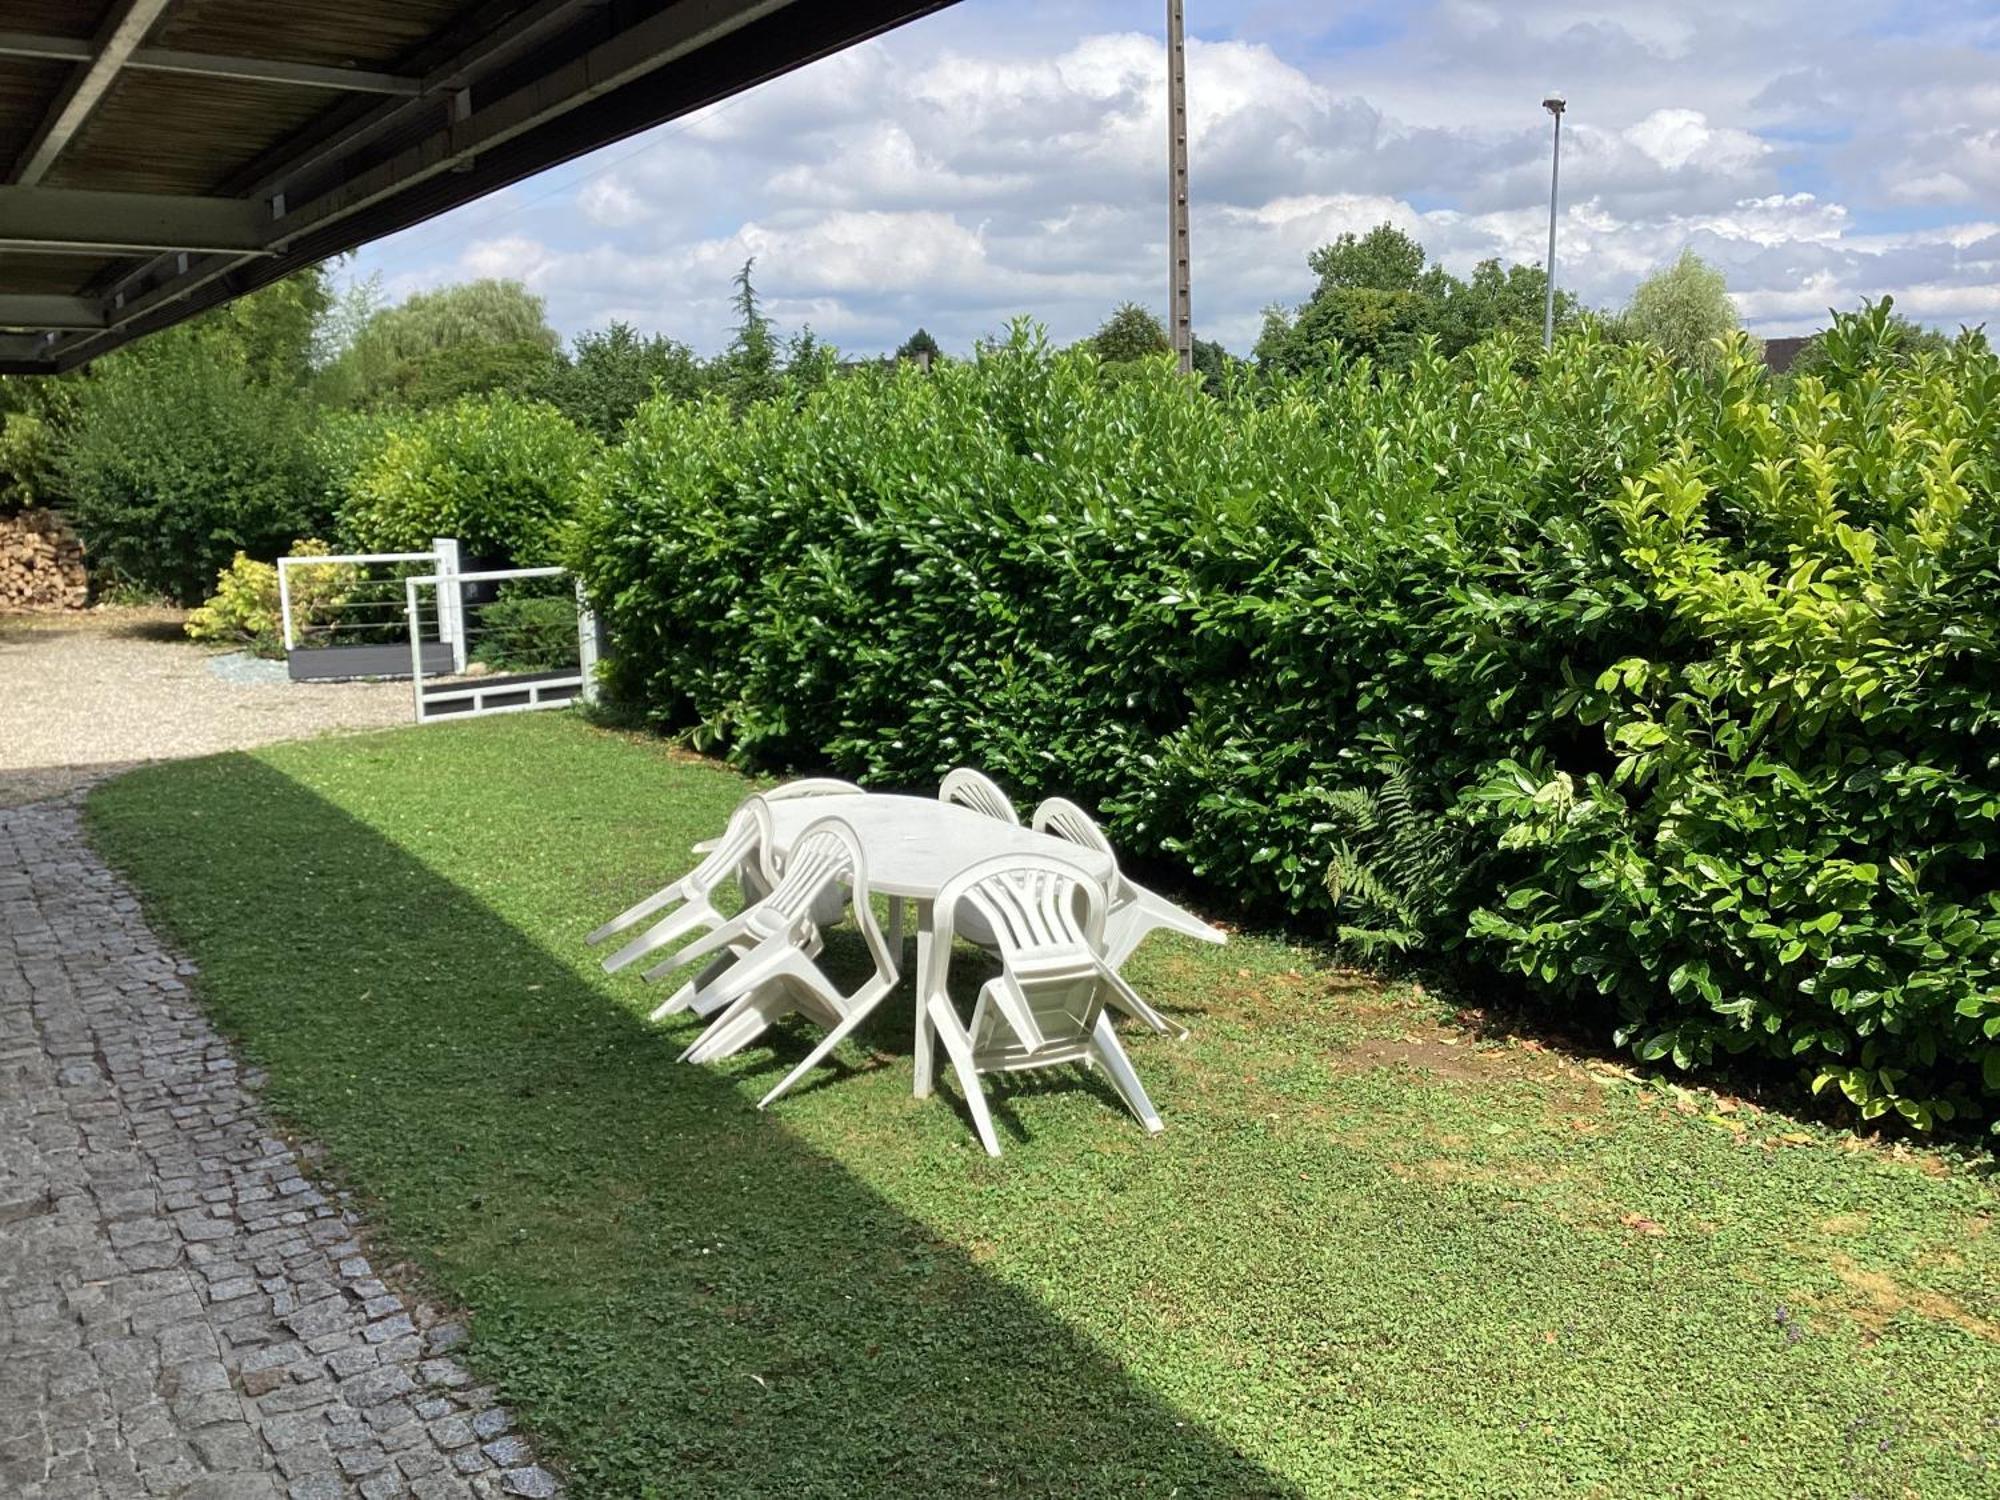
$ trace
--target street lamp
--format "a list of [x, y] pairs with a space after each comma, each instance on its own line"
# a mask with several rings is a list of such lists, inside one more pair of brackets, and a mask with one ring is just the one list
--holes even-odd
[[1544, 347], [1552, 346], [1554, 326], [1556, 283], [1556, 248], [1561, 122], [1567, 103], [1561, 95], [1552, 94], [1541, 102], [1554, 118], [1554, 130], [1549, 219], [1549, 241], [1546, 265], [1546, 291], [1544, 333]]

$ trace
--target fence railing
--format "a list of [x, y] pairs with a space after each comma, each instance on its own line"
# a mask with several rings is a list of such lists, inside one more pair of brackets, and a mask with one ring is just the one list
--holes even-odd
[[[435, 577], [458, 576], [461, 552], [456, 539], [438, 538], [429, 552], [375, 553], [285, 556], [276, 562], [282, 633], [290, 673], [294, 680], [331, 680], [405, 676], [408, 672], [404, 635], [405, 598], [401, 580], [413, 568]], [[441, 590], [434, 594], [436, 638], [430, 650], [429, 668], [463, 671], [467, 663], [463, 601], [457, 590]], [[310, 580], [312, 570], [322, 570], [322, 588], [300, 588], [300, 574]]]
[[[597, 622], [579, 587], [557, 592], [519, 589], [520, 585], [570, 578], [565, 568], [547, 567], [435, 573], [404, 578], [409, 670], [417, 722], [556, 707], [593, 700], [599, 652]], [[574, 652], [553, 649], [557, 634], [546, 615], [492, 623], [491, 614], [564, 601], [574, 601]], [[496, 598], [468, 604], [466, 588], [498, 585]], [[426, 618], [440, 622], [437, 640], [425, 638]], [[436, 606], [427, 618], [422, 603], [427, 590]]]

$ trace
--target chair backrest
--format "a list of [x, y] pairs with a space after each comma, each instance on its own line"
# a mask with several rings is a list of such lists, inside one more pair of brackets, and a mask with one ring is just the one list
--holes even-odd
[[791, 927], [810, 920], [824, 927], [843, 907], [838, 888], [846, 886], [846, 901], [879, 969], [893, 969], [893, 961], [870, 904], [863, 847], [855, 828], [843, 819], [831, 816], [814, 821], [794, 840], [775, 886], [758, 904], [761, 911]]
[[1020, 822], [1018, 812], [1005, 792], [992, 780], [976, 770], [961, 767], [953, 770], [942, 781], [939, 791], [939, 801], [966, 807], [981, 814], [1018, 826]]
[[685, 879], [685, 886], [703, 894], [747, 868], [762, 876], [767, 884], [773, 877], [773, 826], [770, 811], [763, 796], [753, 795], [744, 800], [734, 811], [724, 832], [701, 862]]
[[1034, 831], [1045, 833], [1113, 857], [1115, 862], [1115, 850], [1093, 818], [1074, 802], [1060, 797], [1051, 797], [1043, 801], [1033, 812], [1031, 822]]
[[974, 865], [945, 884], [934, 905], [936, 932], [930, 951], [932, 972], [925, 977], [926, 997], [944, 984], [953, 927], [962, 905], [977, 911], [995, 934], [1005, 972], [1000, 1007], [1021, 1043], [1037, 1047], [1046, 1041], [1080, 1040], [1089, 1034], [1104, 1000], [1099, 963], [1106, 907], [1105, 891], [1086, 871], [1057, 857], [1037, 854], [1007, 854]]
[[779, 801], [813, 797], [862, 794], [865, 790], [857, 784], [833, 778], [797, 779], [768, 790], [761, 795], [768, 801]]
[[1062, 797], [1051, 797], [1043, 801], [1032, 813], [1031, 826], [1035, 830], [1102, 854], [1112, 861], [1112, 876], [1107, 885], [1107, 895], [1112, 904], [1120, 906], [1127, 898], [1124, 879], [1119, 869], [1116, 851], [1095, 820], [1076, 803]]

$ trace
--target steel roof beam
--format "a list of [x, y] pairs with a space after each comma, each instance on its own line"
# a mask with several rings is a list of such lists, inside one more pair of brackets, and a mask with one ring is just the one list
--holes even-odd
[[487, 104], [319, 197], [288, 212], [279, 223], [278, 247], [319, 226], [346, 217], [610, 93], [643, 76], [789, 7], [796, 0], [680, 0], [531, 83]]
[[263, 253], [273, 225], [267, 206], [253, 200], [11, 186], [0, 186], [0, 245], [57, 252], [118, 253], [163, 250], [247, 253]]
[[[413, 97], [424, 87], [421, 79], [383, 72], [270, 59], [238, 57], [142, 46], [131, 52], [124, 65], [127, 69], [341, 91]], [[0, 31], [0, 57], [87, 63], [93, 58], [93, 43], [78, 39]]]
[[28, 188], [41, 181], [109, 89], [120, 71], [172, 0], [123, 0], [115, 5], [93, 43], [90, 59], [79, 63], [12, 168], [11, 181]]
[[0, 293], [0, 329], [39, 330], [101, 329], [108, 326], [108, 316], [104, 305], [96, 298], [56, 294], [16, 293]]

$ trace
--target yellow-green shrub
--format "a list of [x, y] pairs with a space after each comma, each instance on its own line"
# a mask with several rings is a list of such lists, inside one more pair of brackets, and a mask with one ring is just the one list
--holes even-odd
[[[276, 656], [281, 653], [283, 626], [277, 568], [238, 552], [230, 565], [218, 574], [215, 594], [188, 614], [184, 627], [189, 637], [198, 641], [243, 643], [258, 655]], [[295, 569], [290, 580], [294, 618], [304, 624], [325, 623], [333, 618], [353, 587], [359, 570], [349, 565], [335, 564]], [[329, 556], [334, 550], [324, 541], [308, 539], [293, 543], [291, 556]]]

